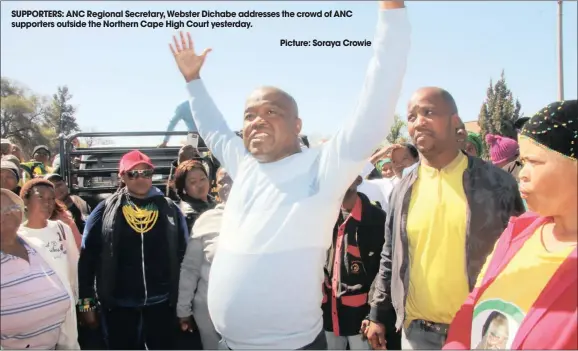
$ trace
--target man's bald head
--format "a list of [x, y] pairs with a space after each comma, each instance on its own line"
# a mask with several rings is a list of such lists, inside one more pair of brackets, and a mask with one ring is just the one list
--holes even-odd
[[434, 155], [456, 147], [457, 131], [463, 123], [459, 117], [457, 106], [454, 99], [450, 93], [444, 89], [437, 87], [425, 87], [417, 90], [412, 96], [408, 105], [408, 131], [419, 151], [424, 155]]
[[287, 92], [279, 88], [271, 86], [264, 86], [256, 89], [250, 94], [246, 101], [246, 108], [251, 103], [255, 103], [261, 101], [269, 99], [287, 109], [288, 113], [289, 111], [288, 117], [298, 117], [298, 108], [296, 100]]
[[422, 96], [425, 95], [432, 97], [438, 97], [446, 104], [447, 110], [450, 114], [458, 114], [458, 110], [457, 105], [453, 97], [447, 90], [437, 87], [425, 87], [418, 89], [414, 94], [414, 98], [417, 94]]
[[301, 122], [296, 101], [290, 94], [279, 88], [268, 86], [264, 86], [253, 91], [246, 100], [244, 116], [243, 133], [243, 140], [248, 151], [261, 162], [273, 162], [292, 154], [300, 151], [299, 134], [301, 130]]

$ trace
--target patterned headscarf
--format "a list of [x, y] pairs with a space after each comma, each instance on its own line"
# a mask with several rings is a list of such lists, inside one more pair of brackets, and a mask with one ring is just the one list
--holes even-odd
[[521, 135], [528, 137], [538, 144], [556, 152], [566, 157], [576, 160], [576, 145], [578, 141], [578, 104], [577, 100], [566, 100], [552, 103], [539, 111], [525, 124], [521, 132]]

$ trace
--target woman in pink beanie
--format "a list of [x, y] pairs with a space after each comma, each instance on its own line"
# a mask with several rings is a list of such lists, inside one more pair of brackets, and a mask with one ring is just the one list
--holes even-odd
[[498, 135], [490, 134], [486, 134], [485, 139], [486, 143], [489, 147], [491, 161], [494, 165], [503, 169], [509, 173], [518, 181], [518, 174], [523, 165], [518, 161], [519, 155], [519, 143], [512, 139]]

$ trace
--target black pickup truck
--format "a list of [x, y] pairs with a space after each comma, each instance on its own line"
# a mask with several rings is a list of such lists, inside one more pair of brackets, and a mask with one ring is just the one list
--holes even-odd
[[[102, 138], [123, 137], [178, 136], [186, 136], [190, 134], [199, 134], [182, 131], [163, 132], [99, 132], [77, 133], [60, 139], [60, 173], [66, 181], [71, 194], [80, 195], [93, 209], [101, 201], [117, 190], [119, 186], [118, 169], [121, 156], [132, 150], [137, 149], [149, 156], [155, 167], [155, 173], [152, 184], [167, 194], [167, 186], [173, 164], [178, 158], [178, 153], [181, 147], [171, 146], [160, 148], [156, 146], [103, 146], [83, 148], [73, 148], [72, 141], [77, 138]], [[199, 136], [197, 149], [201, 155], [209, 151], [203, 140]], [[300, 135], [301, 142], [304, 146], [309, 147], [307, 136]], [[77, 159], [76, 165], [71, 161]], [[236, 133], [241, 138], [240, 131]]]
[[[79, 133], [60, 139], [60, 172], [66, 181], [71, 194], [79, 195], [93, 208], [101, 201], [117, 190], [119, 186], [118, 169], [121, 157], [126, 153], [132, 150], [137, 149], [149, 156], [155, 167], [155, 174], [153, 178], [153, 184], [166, 194], [168, 180], [171, 173], [172, 164], [178, 159], [179, 146], [170, 146], [162, 148], [154, 146], [102, 146], [83, 148], [74, 148], [71, 141], [77, 138], [100, 138], [123, 137], [144, 137], [157, 136], [162, 137], [167, 134], [173, 136], [186, 136], [189, 132], [132, 132], [92, 133]], [[203, 140], [199, 136], [198, 150], [201, 154], [208, 151]], [[77, 158], [76, 165], [71, 161]]]

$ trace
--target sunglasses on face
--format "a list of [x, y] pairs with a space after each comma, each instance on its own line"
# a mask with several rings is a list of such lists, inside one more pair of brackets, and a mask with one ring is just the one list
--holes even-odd
[[384, 166], [387, 164], [391, 163], [391, 159], [390, 158], [386, 158], [381, 160], [376, 163], [375, 167], [378, 171], [382, 172]]
[[2, 214], [7, 214], [17, 212], [21, 212], [23, 211], [23, 207], [17, 204], [13, 204], [1, 209], [0, 212]]
[[131, 170], [126, 172], [126, 174], [129, 179], [134, 179], [141, 178], [148, 179], [152, 178], [154, 171], [151, 169], [145, 169], [143, 170]]

